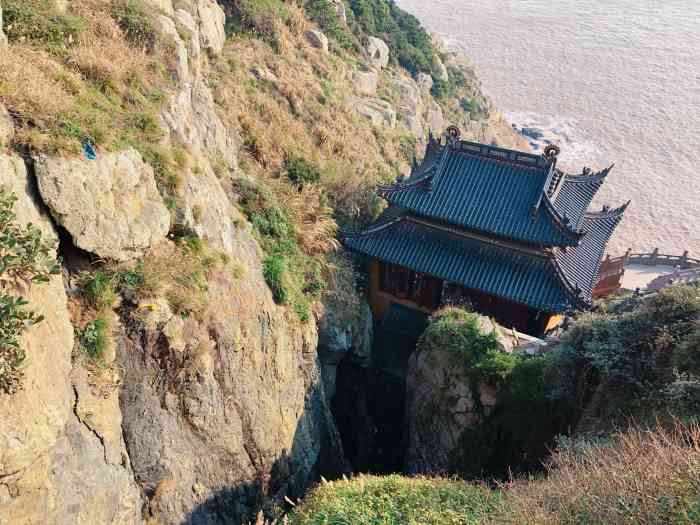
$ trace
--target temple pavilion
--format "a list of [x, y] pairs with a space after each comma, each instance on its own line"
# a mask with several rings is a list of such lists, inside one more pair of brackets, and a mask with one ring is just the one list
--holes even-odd
[[540, 335], [556, 326], [567, 312], [590, 307], [606, 245], [623, 216], [628, 203], [616, 209], [606, 207], [597, 212], [588, 211], [591, 202], [612, 168], [596, 172], [586, 169], [580, 174], [568, 174], [557, 168], [558, 146], [548, 146], [542, 156], [459, 140], [459, 130], [452, 126], [441, 140], [430, 135], [422, 164], [415, 163], [410, 176], [392, 185], [378, 188], [378, 193], [389, 205], [380, 218], [361, 232], [345, 235], [346, 247], [370, 257], [370, 301], [375, 317], [380, 319], [395, 306], [431, 313], [445, 303], [465, 304], [505, 326], [532, 335]]

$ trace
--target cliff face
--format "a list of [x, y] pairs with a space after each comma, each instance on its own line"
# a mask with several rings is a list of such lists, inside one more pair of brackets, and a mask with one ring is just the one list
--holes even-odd
[[317, 335], [314, 325], [295, 326], [274, 303], [264, 284], [258, 263], [251, 277], [241, 280], [216, 273], [210, 283], [205, 321], [183, 320], [160, 304], [150, 311], [144, 328], [127, 328], [118, 357], [125, 374], [120, 396], [125, 440], [136, 479], [148, 502], [150, 513], [165, 523], [181, 523], [185, 515], [189, 523], [222, 523], [251, 517], [267, 495], [280, 502], [283, 496], [298, 497], [321, 472], [329, 476], [343, 472], [342, 449], [326, 403], [317, 360]]
[[[25, 367], [24, 389], [12, 396], [0, 395], [0, 506], [3, 523], [139, 523], [141, 518], [141, 494], [134, 480], [122, 433], [121, 416], [117, 393], [102, 398], [90, 388], [85, 370], [73, 367], [71, 357], [74, 339], [63, 278], [59, 275], [52, 278], [48, 284], [34, 285], [26, 295], [29, 302], [46, 319], [26, 333], [21, 342], [29, 357]], [[57, 244], [58, 238], [54, 227], [38, 198], [34, 179], [28, 175], [24, 162], [20, 158], [0, 155], [0, 184], [12, 189], [19, 199], [14, 207], [20, 224], [32, 223], [38, 226], [46, 237]]]
[[[409, 359], [406, 383], [406, 415], [405, 432], [407, 443], [404, 471], [414, 474], [445, 474], [454, 470], [454, 459], [460, 452], [462, 436], [464, 431], [482, 424], [495, 407], [497, 400], [497, 388], [485, 381], [475, 385], [468, 367], [449, 350], [435, 346], [423, 339]], [[479, 328], [482, 334], [497, 334], [503, 351], [512, 351], [513, 342], [501, 333], [502, 329], [486, 318], [479, 318]]]
[[[215, 175], [209, 159], [214, 155], [235, 172], [238, 142], [215, 114], [211, 92], [197, 71], [201, 53], [219, 53], [223, 44], [223, 13], [214, 2], [202, 0], [189, 12], [166, 6], [160, 21], [167, 28], [177, 16], [193, 29], [186, 43], [176, 35], [182, 77], [161, 118], [166, 135], [187, 143], [199, 169], [184, 174], [184, 202], [175, 221], [195, 231], [209, 245], [246, 268], [243, 276], [222, 268], [208, 278], [205, 308], [197, 320], [174, 313], [158, 295], [137, 303], [124, 299], [111, 326], [115, 346], [103, 365], [109, 368], [108, 379], [73, 358], [75, 342], [68, 295], [74, 293], [75, 276], [70, 268], [44, 285], [34, 285], [26, 297], [33, 308], [47, 319], [27, 332], [22, 343], [29, 357], [25, 369], [24, 389], [14, 396], [0, 396], [0, 514], [2, 523], [140, 523], [145, 516], [161, 523], [229, 523], [248, 519], [261, 507], [288, 496], [297, 498], [321, 472], [329, 476], [344, 470], [342, 449], [326, 402], [317, 357], [317, 332], [314, 323], [301, 323], [275, 303], [263, 277], [261, 254], [250, 228]], [[0, 155], [0, 184], [7, 185], [20, 198], [15, 206], [19, 224], [33, 222], [58, 246], [57, 224], [63, 231], [65, 249], [120, 261], [144, 256], [177, 257], [171, 241], [165, 240], [171, 219], [155, 185], [153, 171], [134, 150], [102, 155], [95, 161], [42, 156], [28, 160], [33, 172], [29, 174], [22, 158], [12, 155]]]
[[525, 336], [520, 338], [486, 318], [457, 308], [446, 308], [437, 313], [424, 333], [409, 360], [407, 378], [405, 438], [407, 442], [404, 470], [412, 474], [447, 474], [479, 479], [498, 477], [539, 468], [555, 435], [566, 430], [566, 424], [561, 419], [563, 408], [549, 398], [545, 390], [546, 345]]
[[[74, 340], [63, 276], [54, 277], [47, 285], [34, 285], [26, 299], [47, 319], [27, 333], [22, 343], [30, 357], [25, 368], [25, 388], [14, 396], [1, 396], [0, 413], [2, 420], [2, 506], [9, 523], [140, 523], [143, 510], [163, 523], [214, 523], [247, 518], [264, 503], [264, 497], [279, 501], [284, 496], [299, 496], [321, 472], [330, 475], [344, 471], [342, 448], [325, 399], [317, 357], [316, 325], [295, 322], [275, 303], [263, 279], [258, 249], [246, 227], [226, 241], [248, 270], [242, 279], [220, 271], [210, 279], [205, 313], [200, 321], [178, 317], [162, 299], [147, 305], [123, 303], [114, 330], [116, 345], [110, 386], [101, 378], [98, 384], [82, 364], [73, 360]], [[1, 156], [0, 183], [7, 185], [20, 197], [16, 207], [19, 222], [38, 224], [47, 237], [57, 241], [56, 231], [38, 197], [34, 181], [20, 158]], [[164, 240], [156, 250], [167, 252], [172, 247]], [[210, 230], [211, 238], [220, 238], [221, 232]]]
[[[395, 144], [407, 133], [422, 141], [429, 128], [441, 133], [447, 121], [439, 104], [414, 79], [387, 65], [380, 42], [378, 63], [363, 77], [349, 61], [333, 61], [303, 30], [284, 29], [294, 36], [291, 47], [276, 54], [256, 40], [226, 42], [224, 10], [214, 0], [148, 0], [159, 39], [141, 41], [130, 12], [113, 14], [119, 25], [91, 15], [92, 3], [56, 4], [56, 25], [65, 13], [86, 17], [95, 37], [116, 34], [138, 39], [130, 49], [121, 40], [94, 53], [94, 42], [77, 40], [68, 17], [59, 28], [61, 52], [33, 49], [14, 25], [1, 32], [0, 81], [11, 88], [0, 96], [0, 183], [16, 194], [17, 223], [37, 225], [63, 258], [63, 271], [47, 283], [16, 290], [44, 320], [24, 333], [24, 388], [14, 395], [0, 394], [0, 523], [26, 524], [238, 523], [250, 519], [261, 507], [274, 514], [285, 497], [298, 498], [321, 474], [330, 477], [348, 471], [341, 444], [328, 404], [335, 387], [336, 365], [350, 353], [361, 362], [371, 359], [372, 320], [367, 306], [356, 297], [352, 280], [343, 300], [327, 301], [325, 314], [315, 304], [310, 321], [279, 302], [270, 289], [269, 255], [261, 247], [261, 227], [242, 214], [241, 196], [232, 182], [266, 176], [272, 186], [290, 156], [279, 148], [299, 144], [303, 152], [317, 149], [324, 158], [363, 159], [355, 181], [335, 180], [337, 208], [354, 209], [353, 196], [397, 164], [407, 168], [410, 155], [398, 160]], [[153, 46], [167, 49], [168, 84], [145, 97], [139, 90], [149, 79], [128, 80], [121, 105], [110, 106], [120, 90], [100, 76], [120, 73], [119, 53], [133, 53], [125, 63], [140, 65]], [[496, 115], [462, 123], [474, 139], [517, 141]], [[112, 143], [98, 144], [96, 158], [90, 159], [90, 144], [80, 147], [82, 139], [108, 136], [120, 126], [134, 126]], [[293, 120], [297, 133], [280, 133], [272, 145], [270, 130]], [[52, 120], [57, 115], [85, 118], [85, 129]], [[20, 85], [24, 66], [46, 85]], [[305, 192], [295, 187], [285, 194], [288, 212]], [[92, 353], [92, 330], [103, 331], [98, 360]], [[65, 105], [58, 94], [108, 116]], [[310, 200], [297, 205], [310, 232], [316, 224], [305, 216]], [[122, 120], [120, 110], [133, 103], [140, 111]], [[86, 129], [111, 115], [107, 129]], [[381, 100], [375, 84], [394, 86]], [[106, 94], [99, 104], [90, 101], [97, 87]], [[12, 1], [12, 16], [26, 4]], [[74, 146], [63, 152], [67, 132]], [[39, 90], [27, 100], [21, 91]], [[327, 94], [332, 80], [339, 93]], [[289, 75], [300, 71], [298, 86]]]

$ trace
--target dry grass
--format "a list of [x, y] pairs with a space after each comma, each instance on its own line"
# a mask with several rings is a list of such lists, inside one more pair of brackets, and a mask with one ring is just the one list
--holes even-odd
[[282, 203], [292, 224], [297, 225], [297, 239], [304, 252], [311, 255], [327, 254], [333, 252], [339, 248], [339, 244], [336, 238], [337, 226], [332, 217], [332, 209], [327, 205], [321, 187], [308, 185], [298, 192], [285, 192]]
[[[289, 156], [303, 157], [318, 166], [322, 174], [321, 183], [334, 209], [352, 216], [366, 207], [364, 189], [394, 177], [397, 163], [407, 159], [399, 144], [404, 130], [377, 130], [347, 109], [344, 102], [353, 92], [348, 78], [350, 57], [325, 55], [309, 46], [298, 29], [290, 30], [290, 22], [279, 30], [279, 40], [287, 44], [276, 50], [264, 42], [245, 38], [235, 39], [230, 42], [212, 75], [216, 77], [215, 99], [222, 109], [224, 120], [241, 130], [244, 146], [243, 164], [248, 173], [257, 177], [270, 178], [284, 171], [285, 159]], [[272, 73], [277, 80], [259, 80], [253, 70]], [[295, 8], [290, 6], [290, 20], [301, 19]]]
[[183, 243], [162, 243], [143, 258], [139, 269], [140, 275], [140, 282], [133, 287], [132, 292], [139, 302], [150, 298], [165, 297], [175, 313], [184, 316], [192, 315], [197, 316], [203, 314], [207, 305], [207, 282], [211, 270], [223, 263], [220, 257], [204, 245], [198, 249], [191, 249]]
[[[334, 293], [335, 273], [353, 269], [348, 264], [339, 268], [327, 257], [340, 246], [337, 240], [338, 220], [345, 227], [357, 220], [365, 221], [376, 215], [378, 200], [373, 192], [377, 183], [394, 180], [397, 164], [407, 160], [406, 150], [401, 145], [405, 129], [376, 129], [346, 107], [346, 97], [353, 95], [349, 72], [355, 57], [348, 55], [326, 55], [310, 46], [302, 34], [308, 24], [298, 7], [287, 4], [289, 14], [285, 25], [275, 27], [275, 45], [246, 37], [234, 37], [228, 43], [221, 58], [213, 64], [209, 75], [220, 114], [226, 124], [239, 130], [243, 141], [240, 163], [247, 175], [272, 190], [294, 230], [297, 242], [304, 253], [316, 260], [323, 273], [323, 279]], [[301, 158], [313, 165], [320, 175], [318, 182], [297, 187], [285, 176], [288, 158]], [[346, 295], [354, 294], [354, 286], [345, 287]], [[348, 297], [341, 302], [348, 303], [352, 300]]]
[[490, 523], [570, 524], [578, 523], [593, 524], [685, 524], [700, 523], [700, 428], [696, 425], [684, 426], [678, 423], [670, 430], [661, 426], [651, 430], [633, 429], [615, 436], [606, 444], [590, 444], [581, 448], [576, 447], [555, 452], [548, 467], [548, 479], [538, 482], [516, 482], [508, 487], [503, 512], [496, 515]]
[[[168, 71], [172, 66], [172, 48], [165, 39], [153, 50], [148, 52], [129, 44], [111, 14], [111, 2], [84, 0], [70, 4], [69, 15], [80, 22], [80, 30], [75, 38], [60, 44], [59, 49], [40, 40], [22, 39], [11, 43], [0, 55], [0, 100], [14, 115], [18, 129], [15, 146], [27, 146], [35, 150], [53, 153], [78, 153], [82, 139], [89, 138], [97, 145], [110, 149], [120, 149], [136, 138], [149, 140], [148, 134], [136, 129], [135, 123], [141, 115], [153, 113], [163, 100], [163, 91], [171, 86]], [[28, 2], [29, 9], [37, 2]], [[16, 6], [23, 3], [12, 0]]]

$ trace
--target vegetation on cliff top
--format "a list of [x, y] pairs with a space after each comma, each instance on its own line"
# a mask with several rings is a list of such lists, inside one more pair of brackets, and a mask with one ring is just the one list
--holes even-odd
[[351, 480], [320, 485], [294, 510], [291, 522], [297, 525], [364, 524], [510, 524], [517, 525], [604, 524], [689, 525], [700, 523], [700, 427], [678, 425], [669, 429], [660, 426], [650, 431], [633, 429], [613, 435], [605, 442], [576, 441], [567, 443], [554, 453], [547, 465], [547, 477], [540, 479], [518, 479], [490, 490], [486, 486], [452, 479], [360, 476]]
[[[451, 472], [467, 478], [502, 478], [513, 472], [538, 468], [542, 457], [547, 453], [547, 448], [556, 434], [565, 430], [569, 419], [563, 416], [571, 410], [563, 401], [550, 398], [547, 392], [545, 374], [550, 362], [548, 357], [509, 353], [500, 349], [490, 322], [477, 314], [454, 307], [448, 307], [436, 313], [418, 343], [418, 349], [428, 352], [447, 352], [453, 366], [463, 369], [465, 381], [471, 390], [471, 397], [479, 422], [463, 430], [460, 448], [453, 452]], [[481, 401], [482, 384], [494, 388], [497, 394], [497, 405], [490, 410], [486, 410]], [[489, 325], [485, 332], [483, 322]]]
[[378, 37], [382, 39], [389, 45], [391, 59], [414, 75], [421, 72], [432, 74], [434, 60], [437, 55], [430, 36], [420, 23], [416, 17], [400, 9], [395, 2], [387, 0], [350, 0], [349, 4], [352, 16], [349, 21], [356, 33]]
[[700, 369], [697, 365], [700, 348], [698, 344], [698, 324], [700, 320], [700, 286], [672, 286], [648, 298], [625, 297], [603, 305], [599, 311], [582, 314], [562, 338], [555, 352], [551, 370], [552, 395], [571, 400], [580, 419], [579, 428], [583, 430], [606, 430], [633, 420], [639, 423], [654, 424], [657, 418], [668, 418], [669, 413], [685, 419], [698, 418], [700, 402]]
[[17, 131], [14, 141], [15, 147], [54, 153], [79, 153], [81, 142], [88, 140], [98, 146], [111, 150], [135, 147], [145, 150], [155, 146], [162, 136], [157, 120], [158, 111], [165, 100], [165, 91], [172, 86], [173, 45], [155, 29], [154, 12], [145, 3], [134, 0], [114, 0], [110, 2], [84, 1], [71, 4], [69, 11], [58, 10], [54, 2], [46, 0], [3, 0], [4, 27], [12, 47], [0, 54], [0, 100], [15, 114]]
[[[642, 426], [654, 426], [658, 420], [669, 421], [676, 417], [686, 421], [697, 421], [700, 416], [700, 349], [698, 331], [700, 320], [700, 286], [675, 286], [647, 298], [625, 297], [600, 306], [599, 311], [581, 314], [557, 344], [544, 356], [536, 357], [504, 353], [496, 348], [494, 336], [481, 333], [478, 315], [452, 307], [436, 314], [418, 346], [429, 351], [449, 351], [455, 366], [463, 366], [481, 422], [464, 429], [460, 441], [462, 446], [453, 454], [451, 472], [469, 478], [505, 477], [509, 473], [537, 469], [558, 435], [575, 429], [580, 433], [608, 433], [632, 423]], [[497, 405], [486, 414], [480, 404], [479, 388], [483, 382], [497, 388]]]

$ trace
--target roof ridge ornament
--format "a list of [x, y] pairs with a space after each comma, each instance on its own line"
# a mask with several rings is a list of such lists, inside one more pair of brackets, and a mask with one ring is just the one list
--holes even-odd
[[543, 156], [547, 162], [547, 166], [549, 167], [547, 176], [542, 187], [537, 201], [532, 207], [531, 212], [533, 219], [537, 217], [538, 212], [543, 199], [549, 200], [549, 196], [547, 193], [552, 183], [553, 179], [556, 174], [556, 163], [558, 155], [561, 151], [560, 147], [554, 144], [549, 144], [544, 148]]
[[461, 130], [456, 125], [451, 125], [446, 129], [445, 134], [449, 142], [453, 145], [460, 141], [461, 134]]
[[543, 155], [551, 164], [556, 164], [557, 158], [561, 151], [560, 147], [554, 144], [550, 144], [545, 147]]

